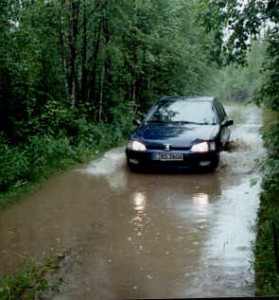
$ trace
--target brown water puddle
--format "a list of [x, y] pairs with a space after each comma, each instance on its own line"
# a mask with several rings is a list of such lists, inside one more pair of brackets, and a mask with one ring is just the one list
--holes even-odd
[[[229, 112], [243, 117], [242, 123], [234, 126], [233, 137], [235, 147], [232, 152], [222, 154], [222, 161], [219, 170], [210, 174], [133, 174], [126, 169], [123, 149], [115, 149], [109, 152], [102, 158], [63, 174], [56, 176], [35, 193], [0, 213], [0, 265], [2, 274], [17, 268], [18, 264], [30, 257], [43, 257], [69, 247], [75, 249], [75, 258], [66, 275], [62, 292], [52, 299], [103, 299], [201, 297], [254, 296], [254, 282], [252, 244], [255, 238], [254, 228], [258, 203], [258, 197], [261, 175], [255, 170], [255, 159], [264, 155], [258, 130], [261, 125], [261, 114], [255, 107], [240, 108], [233, 106], [228, 108]], [[252, 186], [251, 180], [258, 182]]]

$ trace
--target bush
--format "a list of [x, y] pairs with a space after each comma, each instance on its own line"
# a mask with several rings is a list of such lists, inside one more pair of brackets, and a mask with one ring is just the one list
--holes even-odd
[[18, 147], [11, 148], [6, 144], [0, 144], [0, 191], [6, 191], [12, 186], [17, 186], [25, 183], [26, 179], [26, 175], [31, 167], [30, 162], [26, 153], [26, 152]]
[[[46, 133], [42, 133], [42, 128], [34, 135], [29, 134], [25, 139], [25, 142], [15, 146], [11, 146], [2, 138], [0, 141], [0, 192], [4, 193], [15, 190], [28, 183], [38, 182], [43, 179], [47, 178], [57, 170], [63, 169], [72, 164], [84, 161], [94, 154], [102, 152], [123, 142], [130, 130], [130, 118], [122, 115], [116, 121], [109, 124], [102, 123], [98, 124], [87, 123], [85, 117], [81, 116], [71, 121], [66, 131], [65, 127], [65, 123], [63, 128], [55, 130], [57, 135], [50, 129], [46, 130]], [[9, 200], [1, 200], [0, 201], [0, 206], [4, 206]]]
[[[278, 264], [279, 260], [279, 247], [278, 243], [279, 239], [279, 205], [278, 201], [279, 187], [279, 150], [278, 146], [279, 138], [279, 126], [277, 123], [278, 114], [275, 114], [270, 125], [266, 127], [263, 137], [265, 145], [268, 151], [268, 157], [264, 165], [265, 174], [262, 186], [263, 190], [261, 194], [261, 199], [257, 231], [257, 236], [255, 250], [256, 262], [255, 260], [256, 279], [258, 291], [257, 290], [258, 295], [279, 295], [279, 268]], [[269, 114], [268, 119], [272, 118]]]

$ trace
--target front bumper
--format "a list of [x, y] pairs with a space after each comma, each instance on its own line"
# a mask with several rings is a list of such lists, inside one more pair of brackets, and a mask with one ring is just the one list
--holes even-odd
[[188, 169], [205, 168], [216, 167], [219, 161], [219, 151], [211, 151], [204, 153], [195, 153], [189, 150], [177, 151], [170, 151], [169, 153], [183, 153], [183, 160], [175, 161], [177, 160], [155, 160], [154, 157], [155, 153], [163, 153], [166, 151], [159, 150], [134, 151], [126, 148], [126, 154], [127, 162], [128, 166], [132, 169], [153, 169], [157, 170], [164, 169]]

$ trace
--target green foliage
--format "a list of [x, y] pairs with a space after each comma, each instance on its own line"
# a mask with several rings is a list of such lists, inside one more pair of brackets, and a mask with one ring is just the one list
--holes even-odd
[[251, 51], [248, 55], [247, 60], [247, 64], [245, 67], [241, 67], [234, 65], [230, 65], [223, 68], [219, 71], [219, 76], [215, 76], [215, 82], [210, 89], [213, 94], [224, 101], [230, 101], [245, 102], [253, 100], [257, 92], [261, 85], [262, 81], [262, 74], [261, 70], [266, 48], [264, 43], [260, 43], [254, 42], [252, 46]]
[[[3, 194], [19, 189], [20, 190], [24, 185], [36, 182], [48, 177], [55, 171], [66, 168], [68, 165], [88, 159], [92, 154], [101, 152], [120, 144], [126, 139], [130, 130], [130, 126], [132, 119], [132, 112], [129, 106], [123, 104], [122, 107], [111, 107], [109, 114], [110, 120], [97, 124], [90, 122], [85, 113], [86, 108], [77, 109], [65, 103], [54, 101], [50, 101], [41, 109], [42, 113], [40, 118], [30, 119], [29, 123], [23, 124], [16, 134], [22, 142], [17, 145], [12, 145], [7, 138], [2, 137], [0, 141], [0, 191]], [[1, 197], [0, 202], [0, 206], [6, 206], [8, 198]]]
[[279, 210], [278, 198], [279, 188], [279, 159], [269, 159], [266, 163], [266, 170], [268, 173], [264, 180], [263, 185], [264, 190], [261, 195], [261, 203], [258, 220], [258, 231], [255, 252], [256, 259], [255, 263], [256, 279], [258, 289], [257, 294], [260, 295], [279, 295], [279, 277], [278, 270], [276, 267], [277, 261], [276, 263], [275, 239], [279, 237], [279, 218], [278, 214]]
[[59, 269], [59, 264], [63, 258], [64, 258], [65, 254], [58, 254], [41, 263], [36, 262], [26, 264], [20, 268], [20, 271], [16, 274], [4, 277], [0, 284], [0, 300], [8, 300], [27, 299], [25, 300], [45, 299], [49, 294], [50, 296], [53, 292], [57, 292], [62, 281], [61, 277], [56, 275]]
[[251, 46], [251, 40], [258, 38], [262, 29], [264, 22], [270, 19], [268, 7], [268, 2], [273, 1], [264, 1], [260, 0], [250, 1], [243, 3], [236, 0], [223, 0], [217, 1], [203, 0], [199, 0], [200, 10], [200, 21], [206, 29], [207, 32], [212, 32], [214, 37], [214, 42], [212, 45], [212, 57], [221, 64], [228, 64], [235, 62], [242, 65], [246, 65], [247, 53]]
[[[20, 146], [15, 146], [11, 147], [4, 143], [0, 143], [0, 190], [2, 193], [17, 189], [26, 184], [40, 181], [42, 179], [46, 178], [56, 171], [65, 168], [69, 165], [87, 159], [95, 153], [104, 151], [123, 142], [127, 135], [129, 128], [124, 119], [120, 127], [115, 124], [107, 124], [103, 123], [96, 125], [86, 124], [82, 118], [81, 121], [74, 124], [76, 135], [55, 137], [48, 134], [35, 135], [28, 138], [28, 142]], [[0, 206], [5, 206], [7, 199], [3, 198], [0, 201]]]
[[[279, 60], [278, 33], [279, 29], [278, 24], [278, 14], [279, 6], [278, 1], [271, 0], [267, 1], [256, 0], [245, 3], [234, 1], [223, 0], [219, 1], [200, 0], [200, 21], [209, 33], [211, 30], [215, 36], [215, 41], [213, 49], [213, 58], [221, 64], [225, 65], [235, 63], [242, 65], [247, 65], [247, 54], [251, 48], [253, 39], [263, 40], [263, 29], [265, 29], [265, 37], [267, 40], [267, 46], [266, 57], [263, 68], [264, 79], [258, 95], [255, 99], [256, 103], [262, 104], [271, 109], [277, 111], [279, 106], [278, 97], [278, 76]], [[266, 31], [266, 23], [271, 27]]]
[[278, 112], [270, 116], [269, 114], [269, 124], [265, 126], [265, 130], [263, 134], [264, 142], [268, 151], [268, 155], [265, 162], [265, 167], [264, 169], [265, 175], [262, 186], [263, 190], [261, 194], [261, 203], [258, 218], [258, 229], [255, 250], [256, 262], [255, 260], [256, 280], [258, 289], [257, 293], [260, 295], [279, 295], [279, 278], [276, 257], [275, 243], [276, 237], [279, 238], [279, 205], [278, 201], [279, 183], [279, 135]]
[[279, 101], [278, 97], [279, 91], [279, 75], [278, 77], [279, 71], [279, 27], [275, 26], [274, 28], [269, 31], [269, 35], [266, 61], [265, 61], [263, 73], [264, 77], [263, 83], [260, 89], [259, 94], [256, 100], [258, 104], [264, 104], [268, 108], [274, 111], [279, 111]]
[[207, 86], [206, 81], [210, 77], [212, 65], [208, 58], [207, 44], [210, 39], [195, 22], [196, 2], [179, 0], [174, 1], [166, 0], [151, 1], [147, 0], [140, 2], [132, 0], [124, 1], [82, 1], [78, 0], [62, 1], [26, 1], [22, 3], [10, 0], [2, 8], [1, 28], [0, 59], [0, 93], [1, 97], [0, 112], [0, 131], [6, 132], [14, 145], [26, 140], [26, 135], [35, 134], [45, 129], [50, 134], [57, 134], [57, 131], [62, 131], [72, 123], [71, 117], [77, 118], [76, 112], [86, 107], [84, 113], [86, 120], [95, 123], [112, 119], [111, 107], [121, 110], [123, 105], [136, 104], [144, 111], [158, 97], [171, 94], [200, 94]]
[[268, 149], [269, 155], [270, 158], [273, 159], [278, 160], [279, 158], [279, 146], [278, 148], [279, 142], [279, 125], [277, 120], [275, 120], [268, 125], [263, 135], [264, 139], [265, 145]]
[[11, 185], [18, 186], [25, 183], [26, 179], [25, 177], [29, 168], [31, 168], [30, 163], [27, 157], [24, 152], [17, 148], [12, 148], [5, 144], [0, 144], [0, 158], [1, 156], [0, 165], [0, 191], [7, 191]]

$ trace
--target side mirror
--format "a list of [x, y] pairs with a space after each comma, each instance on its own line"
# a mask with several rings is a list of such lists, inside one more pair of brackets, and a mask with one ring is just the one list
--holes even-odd
[[141, 121], [139, 119], [135, 119], [134, 121], [133, 119], [133, 123], [135, 126], [139, 126], [141, 123]]
[[228, 120], [225, 122], [225, 126], [230, 126], [234, 124], [233, 120]]

